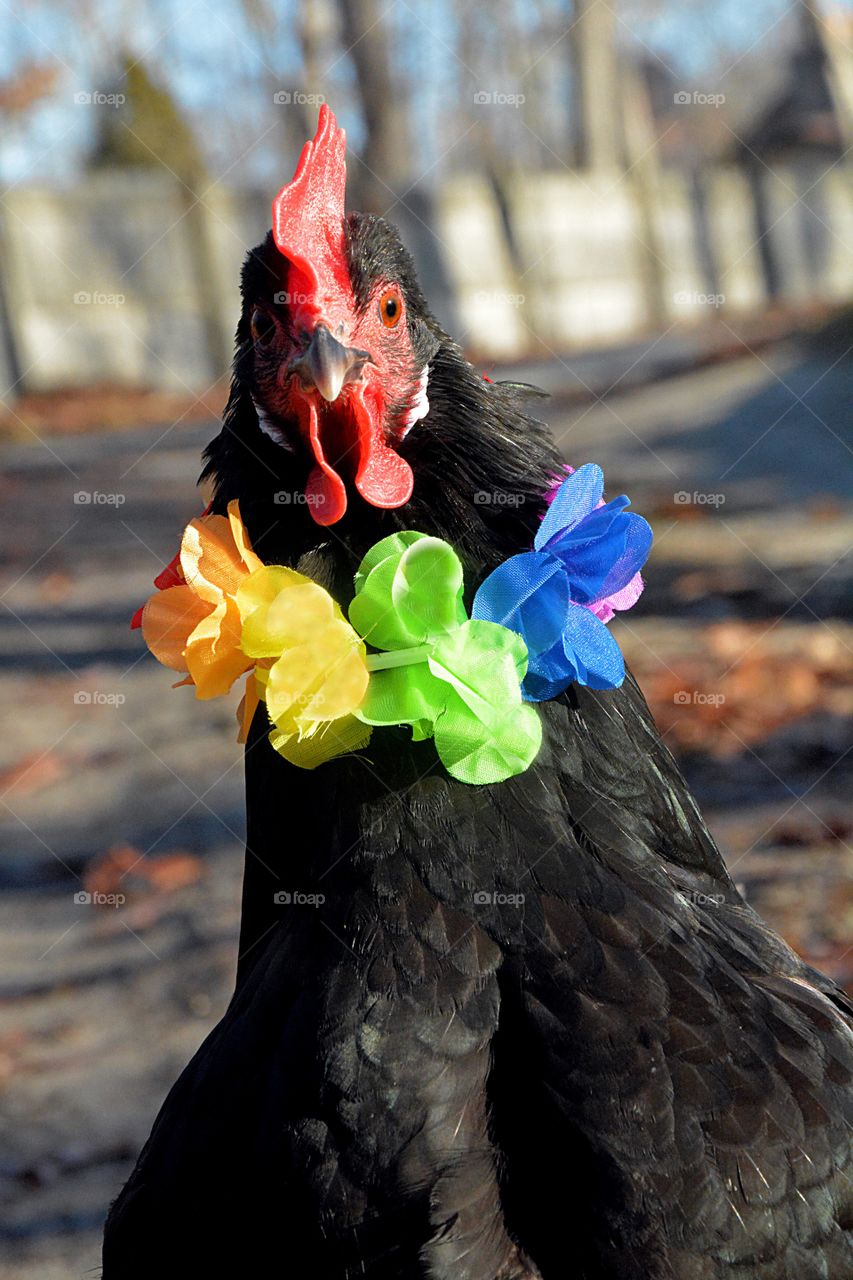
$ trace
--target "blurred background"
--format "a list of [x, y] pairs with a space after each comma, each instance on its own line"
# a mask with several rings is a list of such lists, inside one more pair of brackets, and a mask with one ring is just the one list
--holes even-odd
[[748, 899], [810, 960], [853, 989], [853, 804], [851, 800], [853, 455], [853, 5], [793, 0], [465, 0], [221, 0], [21, 0], [0, 8], [0, 413], [3, 568], [0, 572], [0, 886], [1, 1276], [53, 1280], [97, 1273], [99, 1227], [172, 1081], [224, 1008], [234, 976], [243, 826], [242, 769], [231, 704], [193, 702], [149, 656], [127, 622], [203, 501], [195, 489], [200, 455], [225, 401], [241, 259], [269, 228], [270, 205], [327, 100], [349, 133], [349, 206], [387, 214], [411, 248], [435, 311], [486, 374], [535, 381], [552, 395], [545, 412], [569, 461], [602, 463], [611, 494], [626, 491], [656, 530], [644, 599], [613, 627]]

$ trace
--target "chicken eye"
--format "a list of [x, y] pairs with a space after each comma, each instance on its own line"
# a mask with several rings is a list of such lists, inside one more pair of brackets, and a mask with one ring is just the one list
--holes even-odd
[[390, 289], [384, 292], [379, 302], [379, 314], [384, 326], [390, 328], [396, 327], [402, 313], [402, 305], [400, 297], [396, 290]]
[[252, 337], [254, 342], [263, 346], [269, 345], [273, 338], [276, 329], [275, 322], [269, 314], [259, 308], [255, 308], [252, 313], [250, 323]]

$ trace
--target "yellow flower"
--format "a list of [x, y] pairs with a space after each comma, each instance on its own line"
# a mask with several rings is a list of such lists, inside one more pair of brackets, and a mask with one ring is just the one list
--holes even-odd
[[371, 735], [369, 729], [353, 715], [365, 696], [368, 680], [365, 645], [327, 591], [297, 571], [281, 566], [263, 566], [246, 578], [236, 592], [236, 604], [242, 623], [242, 650], [248, 657], [271, 665], [255, 668], [256, 691], [264, 700], [274, 727], [270, 738], [277, 751], [300, 767], [311, 768], [335, 756], [364, 746]]
[[184, 582], [153, 594], [142, 613], [142, 628], [145, 641], [158, 660], [175, 671], [187, 673], [199, 699], [207, 699], [226, 693], [240, 674], [250, 669], [255, 663], [241, 649], [241, 618], [234, 598], [242, 582], [263, 565], [251, 549], [236, 500], [228, 505], [228, 516], [210, 515], [194, 519], [185, 529], [181, 545], [180, 562]]
[[171, 576], [176, 583], [153, 594], [142, 611], [142, 630], [148, 647], [163, 664], [187, 676], [181, 683], [193, 683], [201, 700], [227, 693], [240, 674], [248, 672], [245, 692], [238, 711], [239, 741], [245, 741], [259, 701], [264, 700], [273, 728], [269, 736], [277, 752], [305, 769], [366, 745], [372, 731], [352, 714], [364, 699], [368, 681], [365, 646], [327, 591], [297, 571], [281, 566], [264, 566], [251, 548], [236, 502], [231, 502], [227, 518], [216, 515], [198, 517], [186, 527], [180, 548], [180, 570]]

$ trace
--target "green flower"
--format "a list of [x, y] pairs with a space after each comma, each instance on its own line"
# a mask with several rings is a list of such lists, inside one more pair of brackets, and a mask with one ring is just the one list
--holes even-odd
[[541, 725], [537, 711], [521, 699], [521, 683], [527, 671], [527, 648], [521, 636], [496, 623], [482, 620], [468, 621], [462, 600], [463, 570], [455, 551], [444, 541], [409, 530], [381, 540], [364, 558], [355, 579], [356, 593], [349, 610], [350, 622], [368, 644], [385, 652], [370, 655], [366, 661], [371, 674], [366, 697], [355, 714], [368, 725], [411, 724], [415, 741], [434, 736], [438, 755], [449, 773], [463, 782], [478, 784], [497, 782], [524, 771], [536, 756], [541, 742]]

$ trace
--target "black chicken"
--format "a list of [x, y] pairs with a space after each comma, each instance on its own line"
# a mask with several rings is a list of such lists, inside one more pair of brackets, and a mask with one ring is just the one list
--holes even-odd
[[[541, 707], [546, 736], [530, 771], [497, 786], [469, 787], [447, 776], [430, 741], [413, 743], [408, 728], [377, 730], [368, 751], [300, 772], [271, 749], [263, 707], [255, 717], [246, 753], [248, 829], [237, 989], [226, 1013], [169, 1094], [135, 1170], [109, 1214], [104, 1249], [104, 1280], [206, 1276], [470, 1280], [849, 1280], [853, 1275], [853, 1186], [850, 1179], [851, 1006], [833, 983], [801, 962], [741, 899], [631, 676], [620, 689], [598, 692], [576, 685]], [[342, 214], [343, 136], [324, 107], [318, 135], [276, 207], [276, 230], [246, 259], [233, 387], [222, 430], [206, 453], [218, 513], [235, 497], [263, 561], [298, 566], [347, 605], [359, 559], [380, 536], [409, 527], [449, 540], [462, 557], [471, 588], [508, 556], [529, 546], [559, 461], [547, 431], [528, 414], [524, 388], [483, 382], [431, 316], [397, 234], [382, 218]], [[475, 493], [518, 495], [517, 503], [475, 503]]]

